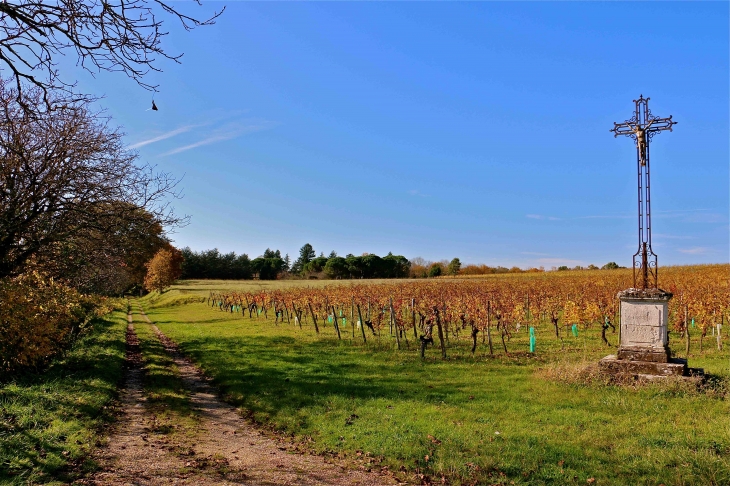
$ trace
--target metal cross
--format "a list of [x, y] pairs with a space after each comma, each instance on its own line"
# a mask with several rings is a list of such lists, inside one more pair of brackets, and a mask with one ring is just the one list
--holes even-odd
[[[672, 126], [678, 122], [672, 121], [672, 116], [661, 118], [653, 116], [648, 107], [649, 98], [644, 98], [642, 94], [638, 100], [633, 100], [635, 104], [635, 112], [631, 119], [619, 124], [615, 122], [612, 131], [615, 137], [626, 134], [636, 142], [637, 152], [638, 187], [638, 207], [639, 247], [637, 253], [633, 257], [634, 287], [642, 289], [657, 288], [657, 256], [653, 251], [651, 245], [651, 218], [650, 195], [649, 143], [655, 134], [664, 130], [672, 131]], [[637, 283], [637, 271], [639, 271], [639, 279]]]

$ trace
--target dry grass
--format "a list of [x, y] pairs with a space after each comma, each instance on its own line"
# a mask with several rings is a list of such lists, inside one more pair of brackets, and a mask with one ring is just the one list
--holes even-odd
[[700, 382], [689, 380], [683, 377], [673, 376], [653, 380], [641, 379], [632, 374], [616, 375], [607, 373], [602, 371], [596, 362], [588, 361], [579, 362], [553, 362], [540, 367], [535, 370], [535, 376], [545, 380], [573, 386], [598, 388], [605, 387], [621, 387], [634, 390], [647, 389], [665, 396], [690, 395], [704, 395], [710, 398], [724, 399], [730, 396], [730, 380], [726, 377], [709, 375], [704, 382]]

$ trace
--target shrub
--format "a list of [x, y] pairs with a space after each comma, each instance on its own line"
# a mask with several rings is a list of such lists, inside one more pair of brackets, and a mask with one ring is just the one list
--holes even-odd
[[7, 374], [30, 368], [39, 368], [45, 365], [53, 358], [69, 347], [97, 310], [100, 301], [85, 296], [74, 290], [36, 272], [30, 272], [20, 276], [0, 280], [0, 373]]
[[443, 271], [441, 264], [437, 263], [433, 263], [435, 264], [432, 264], [429, 270], [428, 276], [431, 277], [437, 277], [442, 275]]

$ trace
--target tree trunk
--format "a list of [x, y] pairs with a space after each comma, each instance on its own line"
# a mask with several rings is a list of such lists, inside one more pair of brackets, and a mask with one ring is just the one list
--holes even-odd
[[438, 334], [440, 342], [440, 345], [442, 353], [442, 358], [446, 360], [446, 353], [444, 336], [440, 316], [439, 311], [437, 307], [434, 307], [434, 310], [437, 324]]

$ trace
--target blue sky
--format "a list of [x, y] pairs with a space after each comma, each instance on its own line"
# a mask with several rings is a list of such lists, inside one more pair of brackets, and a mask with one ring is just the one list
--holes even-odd
[[[143, 159], [183, 178], [184, 198], [174, 203], [178, 213], [191, 215], [191, 224], [173, 234], [176, 245], [260, 255], [267, 246], [295, 256], [304, 243], [310, 242], [317, 252], [397, 254], [434, 260], [460, 258], [462, 262], [512, 266], [601, 265], [611, 260], [628, 266], [637, 245], [635, 148], [630, 138], [614, 138], [609, 129], [630, 117], [638, 94], [651, 97], [650, 107], [656, 116], [673, 116], [678, 126], [653, 138], [651, 153], [654, 244], [660, 265], [729, 261], [729, 3], [663, 2], [540, 2], [266, 3], [231, 2], [216, 25], [187, 33], [168, 22], [167, 51], [184, 54], [181, 66], [167, 61], [147, 81], [159, 84], [158, 112], [146, 111], [153, 96], [120, 75], [81, 76], [80, 89], [106, 95], [101, 103], [126, 132], [126, 141]], [[181, 6], [201, 17], [224, 4], [212, 1], [197, 8], [192, 2]]]

